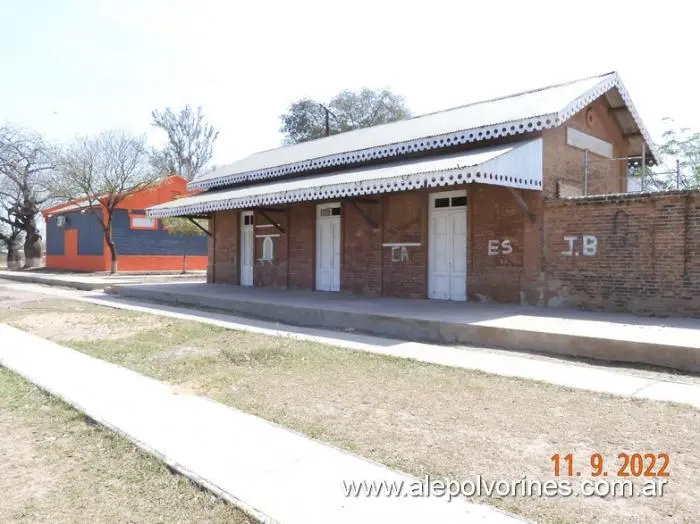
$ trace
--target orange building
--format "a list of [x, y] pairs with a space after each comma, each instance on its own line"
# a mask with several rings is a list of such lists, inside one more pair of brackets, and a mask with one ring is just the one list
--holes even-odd
[[[127, 196], [113, 213], [112, 238], [117, 250], [119, 271], [154, 271], [181, 270], [185, 254], [187, 270], [202, 270], [207, 268], [207, 235], [190, 236], [170, 234], [159, 219], [146, 217], [144, 210], [151, 206], [167, 202], [189, 194], [186, 188], [187, 180], [179, 176], [170, 176], [157, 184]], [[105, 213], [104, 209], [90, 208], [87, 199], [79, 199], [55, 206], [42, 211], [46, 224], [46, 268], [82, 271], [109, 271], [111, 258], [100, 221], [99, 213]]]

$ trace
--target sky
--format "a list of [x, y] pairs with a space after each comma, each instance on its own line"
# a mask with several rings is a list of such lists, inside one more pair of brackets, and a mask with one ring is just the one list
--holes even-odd
[[339, 90], [386, 87], [405, 97], [409, 109], [416, 115], [559, 82], [617, 70], [655, 141], [667, 127], [663, 117], [675, 118], [676, 125], [700, 130], [700, 108], [696, 67], [698, 10], [691, 1], [638, 2], [589, 0], [585, 2], [431, 0], [427, 2], [367, 0], [329, 1], [97, 0], [0, 0], [0, 120], [38, 131], [56, 143], [118, 127], [146, 136], [157, 147], [165, 138], [149, 124], [153, 108], [202, 106], [209, 120], [220, 132], [213, 163], [221, 166], [254, 152], [282, 145], [279, 117], [294, 100], [304, 96], [327, 102]]

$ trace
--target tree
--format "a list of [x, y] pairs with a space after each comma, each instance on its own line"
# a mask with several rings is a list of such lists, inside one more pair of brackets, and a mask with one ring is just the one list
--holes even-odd
[[87, 210], [95, 215], [104, 232], [104, 238], [111, 255], [111, 273], [116, 273], [118, 269], [118, 253], [112, 238], [112, 225], [114, 212], [118, 206], [127, 196], [147, 187], [161, 177], [148, 164], [148, 154], [143, 137], [134, 137], [122, 131], [107, 131], [95, 137], [79, 138], [62, 152], [58, 165], [57, 174], [51, 179], [49, 186], [51, 194], [65, 200], [84, 199]]
[[23, 230], [20, 222], [17, 217], [13, 212], [13, 207], [12, 203], [15, 199], [7, 199], [3, 197], [0, 201], [0, 245], [4, 244], [7, 250], [7, 264], [8, 268], [13, 269], [19, 268], [21, 264], [21, 260], [19, 244]]
[[48, 197], [43, 190], [45, 180], [55, 168], [55, 150], [46, 143], [40, 135], [6, 125], [0, 128], [0, 196], [3, 200], [8, 214], [0, 219], [6, 225], [11, 221], [24, 232], [24, 246], [25, 266], [31, 267], [40, 265], [43, 257], [42, 239], [36, 219], [42, 205], [47, 201]]
[[327, 134], [336, 134], [360, 128], [364, 128], [409, 118], [410, 114], [403, 98], [387, 89], [376, 90], [364, 88], [358, 91], [345, 90], [336, 95], [327, 106], [311, 99], [303, 98], [291, 104], [287, 112], [280, 117], [282, 124], [280, 131], [285, 134], [285, 143], [292, 144], [299, 143], [323, 137]]
[[[659, 148], [660, 154], [678, 162], [670, 166], [671, 170], [677, 170], [679, 188], [685, 188], [694, 189], [700, 187], [700, 132], [693, 132], [688, 128], [674, 129], [669, 127], [662, 136], [663, 141]], [[669, 124], [673, 124], [673, 119], [664, 119]]]
[[631, 175], [644, 180], [644, 190], [651, 191], [661, 191], [675, 189], [695, 189], [700, 188], [700, 132], [694, 132], [687, 128], [677, 129], [673, 127], [673, 120], [665, 117], [664, 122], [669, 126], [662, 136], [662, 142], [657, 146], [661, 157], [659, 165], [654, 168], [637, 166], [632, 169]]
[[164, 176], [178, 174], [189, 180], [193, 180], [202, 170], [211, 159], [213, 155], [213, 146], [219, 134], [212, 125], [205, 121], [201, 105], [195, 112], [190, 105], [186, 105], [179, 113], [175, 113], [169, 106], [162, 111], [152, 110], [152, 125], [166, 132], [168, 139], [167, 143], [163, 149], [152, 151], [151, 161], [154, 167]]
[[183, 251], [183, 259], [182, 274], [186, 273], [188, 244], [187, 240], [190, 238], [204, 235], [208, 225], [208, 221], [199, 220], [195, 220], [196, 224], [188, 219], [181, 217], [172, 217], [168, 218], [163, 218], [162, 222], [167, 233], [171, 235], [185, 237], [185, 243]]

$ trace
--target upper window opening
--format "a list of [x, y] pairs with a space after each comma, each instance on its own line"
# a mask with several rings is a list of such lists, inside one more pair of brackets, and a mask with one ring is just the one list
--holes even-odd
[[338, 216], [342, 215], [341, 214], [341, 207], [337, 206], [333, 207], [329, 207], [321, 208], [319, 213], [321, 217]]
[[439, 198], [435, 199], [435, 208], [445, 208], [450, 207], [450, 199], [446, 197], [442, 198]]

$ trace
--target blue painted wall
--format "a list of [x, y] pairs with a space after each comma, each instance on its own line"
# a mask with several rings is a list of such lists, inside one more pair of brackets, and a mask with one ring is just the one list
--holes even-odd
[[115, 210], [113, 217], [112, 237], [119, 255], [182, 255], [186, 247], [188, 255], [208, 255], [207, 235], [195, 236], [179, 236], [168, 234], [163, 228], [159, 221], [159, 230], [145, 230], [131, 229], [128, 212], [124, 210]]
[[56, 221], [57, 216], [53, 216], [48, 219], [46, 225], [46, 255], [64, 255], [64, 239], [63, 228], [58, 228]]
[[[119, 255], [182, 255], [186, 246], [188, 255], [207, 255], [207, 236], [178, 236], [168, 234], [159, 223], [159, 230], [131, 230], [129, 216], [127, 210], [115, 210], [113, 218], [112, 235]], [[103, 255], [103, 232], [98, 218], [92, 213], [69, 212], [62, 215], [66, 217], [65, 229], [78, 229], [78, 255]], [[46, 227], [46, 251], [48, 255], [65, 255], [64, 236], [64, 228], [59, 228], [56, 223], [57, 216], [53, 216], [48, 219]]]
[[65, 229], [78, 229], [78, 255], [103, 255], [103, 232], [97, 216], [93, 213], [89, 211], [82, 213], [78, 211], [66, 213], [60, 215], [66, 217], [66, 222], [63, 228], [57, 227], [57, 214], [49, 218], [46, 227], [46, 250], [48, 255], [65, 255], [64, 234]]

